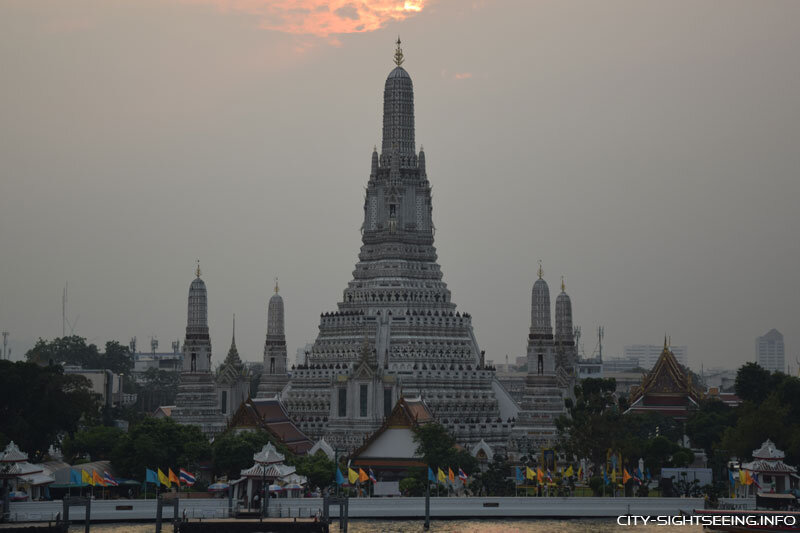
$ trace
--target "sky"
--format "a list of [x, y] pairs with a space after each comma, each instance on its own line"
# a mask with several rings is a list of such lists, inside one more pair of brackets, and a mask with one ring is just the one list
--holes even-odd
[[316, 338], [320, 312], [334, 311], [356, 263], [372, 147], [380, 142], [383, 83], [393, 64], [394, 42], [400, 34], [415, 93], [417, 143], [425, 146], [439, 261], [458, 310], [471, 313], [478, 343], [496, 363], [524, 354], [530, 319], [530, 293], [540, 259], [554, 300], [563, 274], [587, 355], [594, 351], [596, 327], [605, 327], [604, 355], [620, 355], [626, 344], [661, 344], [666, 333], [675, 345], [688, 345], [690, 367], [736, 367], [754, 358], [755, 338], [775, 327], [785, 335], [788, 363], [800, 357], [799, 277], [800, 119], [800, 1], [483, 0], [3, 0], [0, 9], [0, 322], [16, 360], [40, 337], [50, 339], [62, 335], [62, 290], [68, 282], [67, 329], [97, 344], [136, 337], [143, 348], [156, 336], [164, 349], [184, 335], [187, 293], [198, 257], [208, 289], [210, 329], [216, 363], [227, 354], [235, 312], [237, 350], [246, 361], [262, 359], [267, 305], [277, 275], [285, 303], [288, 354]]

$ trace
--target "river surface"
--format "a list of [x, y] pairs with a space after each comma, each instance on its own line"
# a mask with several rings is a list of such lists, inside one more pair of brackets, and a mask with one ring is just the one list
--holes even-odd
[[[486, 520], [432, 520], [429, 533], [612, 533], [622, 532], [631, 533], [702, 533], [702, 526], [618, 526], [615, 519], [600, 520], [596, 519], [554, 520], [538, 519], [516, 520], [506, 520], [488, 519]], [[424, 533], [422, 520], [406, 521], [350, 520], [348, 533]], [[92, 524], [91, 533], [153, 533], [155, 524], [149, 524]], [[83, 533], [83, 527], [72, 526], [69, 533]], [[338, 532], [338, 522], [331, 527], [331, 532]], [[171, 528], [165, 527], [164, 532], [171, 532]]]

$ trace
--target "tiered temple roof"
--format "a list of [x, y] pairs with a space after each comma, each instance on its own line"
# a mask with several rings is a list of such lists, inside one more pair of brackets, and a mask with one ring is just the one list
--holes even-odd
[[671, 350], [665, 337], [664, 348], [652, 370], [643, 379], [641, 385], [631, 389], [630, 408], [625, 412], [632, 413], [656, 412], [679, 419], [688, 418], [688, 411], [697, 406], [702, 396], [701, 392], [693, 383], [690, 374], [681, 367]]
[[313, 446], [313, 442], [299, 429], [289, 417], [287, 412], [280, 400], [276, 398], [248, 398], [233, 415], [229, 424], [229, 429], [241, 430], [252, 429], [262, 429], [267, 431], [271, 434], [281, 443], [287, 446], [293, 453], [304, 454]]

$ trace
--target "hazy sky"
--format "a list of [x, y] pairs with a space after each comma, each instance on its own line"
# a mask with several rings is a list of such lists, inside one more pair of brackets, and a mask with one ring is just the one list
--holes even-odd
[[285, 302], [288, 352], [315, 339], [320, 312], [333, 311], [355, 267], [372, 146], [380, 143], [382, 92], [398, 33], [415, 86], [417, 141], [425, 146], [440, 264], [459, 310], [472, 313], [479, 345], [497, 362], [524, 353], [530, 318], [530, 291], [540, 258], [554, 299], [563, 274], [588, 354], [595, 345], [593, 329], [605, 325], [607, 355], [619, 354], [626, 343], [660, 343], [666, 331], [674, 344], [688, 345], [691, 366], [737, 366], [754, 356], [754, 338], [775, 327], [785, 334], [789, 362], [800, 354], [799, 277], [800, 231], [800, 2], [795, 0], [571, 1], [360, 0], [2, 0], [0, 12], [0, 328], [9, 331], [15, 359], [38, 338], [61, 335], [61, 289], [69, 282], [69, 315], [77, 333], [97, 343], [137, 336], [142, 347], [155, 335], [163, 348], [184, 335], [187, 292], [199, 256], [207, 285], [214, 360], [219, 363], [229, 348], [232, 313], [237, 315], [237, 345], [244, 360], [262, 358], [267, 304], [277, 274]]

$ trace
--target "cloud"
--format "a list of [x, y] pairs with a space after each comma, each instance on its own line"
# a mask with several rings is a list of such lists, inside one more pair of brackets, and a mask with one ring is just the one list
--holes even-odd
[[454, 73], [453, 76], [454, 79], [459, 80], [467, 79], [472, 78], [473, 74], [470, 72], [463, 72], [461, 73]]
[[377, 30], [390, 21], [404, 19], [424, 9], [427, 0], [182, 0], [189, 3], [214, 5], [224, 12], [241, 12], [259, 17], [261, 28], [293, 34], [308, 34], [323, 37], [336, 34], [367, 32]]

